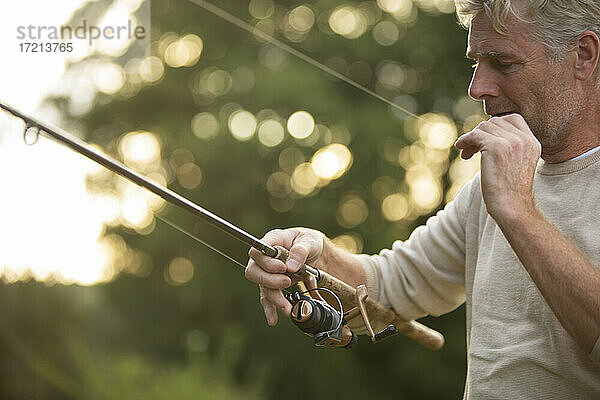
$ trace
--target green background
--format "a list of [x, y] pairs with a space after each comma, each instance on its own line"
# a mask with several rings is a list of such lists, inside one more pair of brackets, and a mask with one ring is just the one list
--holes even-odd
[[[124, 227], [111, 227], [106, 234], [118, 234], [143, 261], [144, 273], [133, 271], [127, 258], [114, 267], [121, 272], [109, 282], [89, 287], [29, 281], [0, 285], [0, 399], [255, 399], [348, 398], [447, 399], [461, 397], [466, 373], [464, 308], [438, 318], [425, 318], [422, 322], [444, 333], [447, 343], [441, 351], [433, 353], [400, 335], [375, 346], [364, 337], [352, 351], [315, 348], [309, 339], [283, 318], [275, 329], [266, 326], [255, 286], [244, 279], [242, 269], [158, 221], [151, 234]], [[283, 55], [284, 63], [275, 70], [264, 65], [260, 56], [272, 47], [188, 1], [153, 1], [152, 6], [152, 39], [155, 43], [168, 31], [181, 36], [192, 33], [202, 38], [205, 48], [196, 64], [178, 69], [167, 65], [159, 81], [111, 94], [98, 92], [89, 112], [74, 114], [68, 96], [50, 99], [85, 138], [117, 156], [118, 139], [126, 132], [145, 129], [159, 137], [165, 166], [176, 149], [187, 149], [202, 172], [202, 184], [190, 190], [171, 178], [169, 187], [259, 237], [275, 227], [306, 226], [321, 230], [332, 238], [349, 232], [362, 240], [362, 252], [374, 254], [398, 239], [404, 240], [445, 202], [414, 218], [391, 222], [381, 214], [381, 200], [372, 194], [372, 183], [382, 176], [393, 177], [402, 188], [406, 169], [385, 157], [385, 150], [395, 146], [399, 149], [416, 141], [406, 131], [406, 115], [292, 56]], [[414, 3], [412, 22], [400, 21], [380, 9], [361, 36], [353, 40], [327, 30], [327, 16], [340, 5], [378, 9], [376, 2], [319, 1], [308, 5], [318, 20], [300, 42], [290, 42], [281, 31], [281, 20], [300, 3], [278, 0], [272, 19], [278, 39], [347, 75], [351, 64], [360, 61], [370, 66], [370, 74], [354, 76], [385, 97], [411, 99], [416, 113], [440, 112], [454, 120], [460, 132], [464, 117], [455, 107], [464, 100], [471, 72], [464, 55], [466, 31], [460, 27], [454, 14], [438, 12], [430, 3]], [[276, 211], [267, 184], [270, 174], [280, 170], [279, 158], [284, 149], [293, 148], [307, 160], [326, 143], [308, 144], [288, 136], [277, 147], [267, 148], [256, 139], [237, 141], [228, 131], [222, 107], [232, 102], [254, 114], [269, 108], [285, 119], [296, 110], [308, 110], [319, 124], [345, 126], [351, 137], [346, 144], [353, 154], [353, 165], [343, 176], [305, 197], [291, 192], [285, 200], [287, 211]], [[230, 90], [212, 98], [196, 94], [189, 88], [196, 75], [212, 68], [230, 72], [242, 67], [252, 72], [254, 83], [248, 91]], [[169, 205], [162, 213], [245, 264], [248, 248]], [[409, 87], [387, 88], [377, 83], [377, 72], [383, 60], [392, 60], [417, 72], [418, 82]], [[343, 226], [336, 217], [341, 198], [348, 195], [360, 196], [368, 208], [368, 218], [354, 227]], [[221, 128], [213, 140], [201, 140], [192, 133], [191, 120], [199, 112], [209, 112], [220, 118]], [[194, 263], [194, 279], [176, 286], [164, 278], [168, 263], [176, 257], [185, 257]], [[382, 20], [396, 24], [402, 37], [393, 45], [383, 46], [373, 39], [372, 28]], [[257, 21], [246, 1], [218, 1], [218, 6], [254, 25]], [[449, 162], [457, 158], [457, 150], [449, 150], [441, 180], [442, 190], [447, 191], [452, 183], [447, 171]], [[116, 180], [90, 180], [90, 191], [114, 190]], [[87, 7], [97, 12], [111, 2], [99, 2]], [[480, 106], [472, 104], [474, 115]]]

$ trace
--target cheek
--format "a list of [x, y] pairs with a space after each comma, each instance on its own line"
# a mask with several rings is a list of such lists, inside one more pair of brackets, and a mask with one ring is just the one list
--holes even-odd
[[564, 98], [559, 88], [563, 87], [560, 76], [545, 75], [540, 78], [540, 74], [535, 74], [537, 75], [521, 77], [517, 83], [520, 87], [519, 92], [519, 102], [523, 113], [533, 118], [542, 118], [546, 115], [553, 115]]
[[550, 117], [556, 117], [565, 113], [572, 101], [573, 95], [572, 91], [562, 74], [548, 74], [545, 79], [530, 86], [531, 100], [535, 108], [538, 113], [547, 115]]

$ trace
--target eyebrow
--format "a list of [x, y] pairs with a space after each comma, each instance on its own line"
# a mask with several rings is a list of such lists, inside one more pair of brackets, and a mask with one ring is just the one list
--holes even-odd
[[465, 56], [468, 59], [472, 59], [472, 60], [480, 58], [515, 58], [514, 54], [498, 51], [477, 52], [473, 52], [469, 50], [468, 50]]

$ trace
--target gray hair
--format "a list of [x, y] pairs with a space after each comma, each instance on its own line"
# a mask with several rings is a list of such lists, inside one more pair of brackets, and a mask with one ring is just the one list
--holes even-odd
[[[456, 0], [457, 15], [462, 25], [468, 29], [473, 17], [482, 10], [486, 13], [492, 22], [494, 29], [500, 33], [507, 33], [506, 19], [511, 15], [522, 21], [534, 24], [533, 38], [543, 44], [547, 49], [546, 53], [551, 60], [556, 61], [562, 60], [577, 38], [581, 33], [587, 30], [593, 31], [600, 38], [600, 0]], [[518, 15], [515, 7], [515, 3], [525, 2], [527, 9], [527, 16]], [[597, 80], [600, 84], [600, 72]]]

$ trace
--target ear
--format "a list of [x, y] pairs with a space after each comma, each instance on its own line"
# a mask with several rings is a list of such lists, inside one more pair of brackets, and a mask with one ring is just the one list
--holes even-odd
[[599, 59], [600, 45], [600, 41], [597, 34], [592, 31], [587, 30], [580, 35], [575, 44], [576, 60], [574, 71], [576, 78], [583, 81], [595, 76], [594, 72], [597, 70]]

